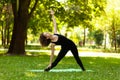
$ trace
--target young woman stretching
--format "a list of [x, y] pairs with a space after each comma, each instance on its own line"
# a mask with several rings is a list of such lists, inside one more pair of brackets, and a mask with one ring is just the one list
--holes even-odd
[[[60, 60], [64, 57], [69, 50], [71, 50], [72, 53], [79, 66], [81, 67], [84, 72], [85, 70], [85, 69], [79, 57], [77, 48], [73, 41], [69, 39], [62, 35], [58, 34], [53, 34], [53, 35], [49, 33], [45, 32], [47, 33], [42, 33], [40, 36], [40, 42], [42, 46], [47, 46], [51, 43], [52, 43], [51, 46], [52, 52], [50, 58], [50, 63], [46, 69], [43, 71], [48, 71], [57, 65]], [[61, 49], [57, 57], [53, 63], [52, 61], [54, 54], [54, 45], [61, 45]]]
[[[53, 34], [47, 33], [43, 33], [40, 35], [40, 39], [39, 39], [42, 46], [48, 46], [51, 42], [51, 52], [52, 50], [50, 58], [50, 62], [48, 66], [44, 71], [48, 71], [57, 65], [60, 60], [64, 57], [69, 50], [71, 50], [72, 53], [77, 62], [84, 72], [85, 70], [85, 68], [84, 68], [82, 63], [78, 55], [78, 51], [76, 45], [75, 46], [74, 42], [67, 38], [61, 35], [57, 34], [57, 30], [56, 21], [54, 17], [54, 11], [52, 10], [50, 10], [50, 13], [52, 17], [54, 29], [54, 33], [56, 34], [51, 35]], [[57, 45], [61, 45], [61, 49], [57, 57], [53, 63], [52, 60], [53, 62], [54, 52], [54, 46]]]

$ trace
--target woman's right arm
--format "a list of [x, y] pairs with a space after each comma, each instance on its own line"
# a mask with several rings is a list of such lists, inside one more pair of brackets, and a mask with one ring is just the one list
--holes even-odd
[[50, 61], [48, 66], [49, 68], [52, 64], [52, 60], [53, 61], [55, 48], [54, 49], [55, 45], [54, 43], [51, 43], [51, 50]]

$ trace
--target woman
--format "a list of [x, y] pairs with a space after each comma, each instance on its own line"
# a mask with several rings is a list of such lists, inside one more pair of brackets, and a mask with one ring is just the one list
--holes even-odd
[[[47, 46], [51, 43], [52, 43], [51, 46], [52, 53], [51, 54], [50, 58], [50, 62], [48, 66], [44, 71], [48, 71], [57, 65], [60, 60], [64, 57], [69, 50], [71, 50], [72, 53], [75, 59], [78, 64], [82, 69], [84, 72], [85, 70], [85, 69], [78, 55], [78, 51], [76, 46], [73, 41], [72, 41], [64, 36], [59, 34], [53, 34], [53, 35], [49, 33], [45, 32], [47, 33], [42, 33], [40, 36], [40, 42], [42, 46]], [[54, 46], [56, 45], [61, 45], [61, 49], [57, 57], [54, 62], [52, 62], [54, 54]]]

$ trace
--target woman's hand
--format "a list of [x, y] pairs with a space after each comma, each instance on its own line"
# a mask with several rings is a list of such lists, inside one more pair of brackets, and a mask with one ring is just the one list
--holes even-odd
[[51, 64], [49, 64], [47, 68], [46, 68], [43, 70], [47, 72], [50, 71], [51, 67]]
[[47, 68], [51, 68], [52, 64], [49, 64]]
[[54, 12], [51, 8], [50, 13], [52, 15], [54, 15]]

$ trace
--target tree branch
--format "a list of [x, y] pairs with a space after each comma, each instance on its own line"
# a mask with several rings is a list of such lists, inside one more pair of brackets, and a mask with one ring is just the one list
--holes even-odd
[[33, 8], [32, 8], [30, 13], [29, 14], [29, 18], [30, 18], [36, 7], [38, 2], [38, 0], [36, 0], [34, 5]]
[[17, 17], [17, 13], [18, 11], [17, 8], [18, 10], [17, 6], [18, 8], [17, 4], [17, 0], [14, 0], [12, 3], [12, 8], [14, 17]]

